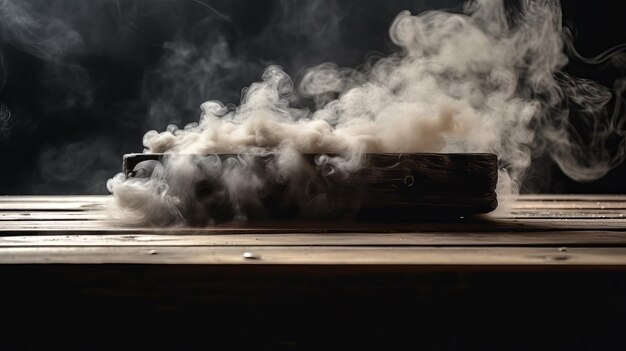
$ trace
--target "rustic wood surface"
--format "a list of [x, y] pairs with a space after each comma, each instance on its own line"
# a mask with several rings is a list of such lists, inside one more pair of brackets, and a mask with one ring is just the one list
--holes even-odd
[[[137, 227], [111, 215], [108, 209], [112, 202], [111, 196], [0, 196], [0, 263], [146, 263], [239, 264], [243, 265], [286, 264], [356, 265], [361, 264], [422, 266], [468, 265], [494, 267], [501, 265], [558, 267], [569, 266], [607, 266], [626, 268], [626, 196], [608, 195], [523, 195], [518, 198], [501, 200], [503, 208], [493, 214], [446, 221], [405, 223], [323, 222], [310, 223], [304, 222], [242, 223], [199, 228], [177, 227]], [[255, 257], [251, 259], [242, 257], [244, 252], [251, 252]]]
[[526, 350], [609, 351], [626, 349], [626, 217], [626, 195], [524, 195], [514, 201], [502, 198], [496, 214], [452, 220], [408, 223], [319, 223], [287, 222], [234, 224], [200, 228], [161, 228], [132, 226], [110, 216], [107, 207], [112, 199], [106, 196], [0, 196], [0, 294], [4, 324], [0, 349], [13, 350], [325, 350], [329, 349], [426, 350]]

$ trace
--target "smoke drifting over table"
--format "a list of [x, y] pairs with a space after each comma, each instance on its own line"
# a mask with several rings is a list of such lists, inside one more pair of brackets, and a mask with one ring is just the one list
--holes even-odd
[[[245, 203], [256, 202], [270, 177], [279, 177], [281, 182], [295, 182], [290, 188], [301, 198], [323, 194], [306, 194], [309, 170], [299, 153], [339, 154], [324, 161], [333, 163], [333, 171], [348, 173], [359, 170], [365, 153], [473, 152], [496, 153], [501, 163], [498, 194], [515, 194], [530, 163], [532, 146], [542, 145], [571, 178], [587, 181], [601, 176], [623, 160], [623, 149], [612, 155], [604, 147], [609, 136], [623, 133], [615, 120], [620, 114], [605, 110], [612, 95], [608, 89], [596, 83], [576, 78], [559, 71], [567, 62], [566, 47], [572, 50], [563, 31], [559, 3], [552, 1], [524, 2], [517, 13], [507, 14], [502, 1], [480, 1], [467, 4], [462, 14], [437, 10], [413, 15], [403, 10], [388, 29], [391, 39], [402, 50], [361, 69], [340, 68], [328, 62], [309, 69], [300, 83], [301, 92], [317, 101], [317, 110], [293, 108], [290, 103], [296, 99], [293, 80], [280, 67], [270, 66], [265, 70], [262, 80], [245, 89], [239, 106], [225, 106], [218, 101], [204, 102], [200, 121], [180, 129], [173, 125], [163, 132], [149, 131], [142, 140], [147, 152], [207, 155], [212, 153], [249, 154], [276, 153], [270, 172], [249, 166], [250, 160], [234, 157], [226, 165], [210, 155], [201, 161], [202, 167], [185, 158], [153, 165], [144, 177], [128, 179], [120, 173], [107, 184], [123, 210], [139, 214], [142, 219], [158, 212], [158, 218], [168, 217], [164, 208], [183, 219], [196, 183], [201, 179], [212, 178], [217, 184], [215, 192], [226, 205], [243, 211], [235, 217], [246, 218]], [[573, 133], [568, 118], [571, 103], [582, 108], [595, 132], [588, 145]], [[169, 181], [187, 184], [172, 191]], [[616, 91], [617, 101], [621, 103], [621, 91]]]
[[[542, 175], [541, 167], [533, 167], [532, 160], [548, 157], [570, 178], [581, 183], [600, 179], [624, 160], [623, 77], [604, 79], [602, 83], [566, 72], [565, 67], [574, 62], [582, 68], [624, 70], [624, 50], [620, 45], [589, 59], [577, 52], [573, 33], [564, 25], [559, 1], [475, 1], [445, 9], [400, 11], [387, 26], [392, 52], [360, 57], [362, 64], [346, 65], [329, 61], [319, 52], [350, 52], [351, 41], [339, 39], [341, 23], [358, 20], [359, 12], [342, 11], [340, 3], [316, 1], [299, 6], [281, 2], [279, 15], [257, 13], [278, 21], [277, 37], [295, 38], [294, 50], [282, 48], [286, 54], [279, 59], [255, 61], [250, 58], [270, 50], [272, 40], [242, 42], [238, 53], [227, 33], [234, 21], [221, 3], [195, 3], [210, 14], [206, 19], [219, 24], [219, 30], [191, 32], [192, 40], [175, 37], [163, 45], [165, 54], [142, 75], [142, 98], [118, 107], [113, 123], [79, 124], [87, 137], [44, 149], [39, 162], [43, 176], [58, 181], [96, 182], [84, 173], [97, 174], [101, 183], [108, 177], [102, 168], [90, 173], [99, 161], [114, 162], [122, 153], [101, 151], [134, 145], [126, 139], [118, 145], [95, 133], [95, 128], [149, 130], [142, 139], [145, 152], [200, 156], [180, 156], [142, 165], [138, 178], [117, 174], [106, 185], [126, 214], [143, 221], [184, 222], [189, 208], [196, 208], [193, 191], [200, 180], [213, 179], [218, 198], [229, 207], [234, 218], [245, 220], [268, 182], [283, 182], [296, 199], [308, 199], [324, 193], [324, 188], [309, 185], [311, 173], [320, 162], [336, 173], [348, 175], [362, 168], [366, 153], [496, 153], [500, 162], [498, 194], [518, 194], [530, 171], [535, 180]], [[119, 40], [107, 36], [85, 37], [80, 14], [88, 15], [96, 8], [114, 12], [116, 21], [147, 19], [163, 7], [190, 17], [180, 4], [164, 2], [147, 9], [131, 2], [106, 2], [95, 5], [77, 5], [77, 16], [72, 16], [64, 2], [53, 2], [47, 10], [38, 3], [1, 0], [3, 40], [12, 48], [50, 64], [45, 72], [57, 95], [40, 102], [58, 113], [72, 109], [96, 114], [101, 87], [89, 69], [93, 62], [84, 58]], [[0, 133], [14, 139], [15, 109], [9, 103], [0, 110]], [[242, 76], [257, 76], [258, 82], [245, 84], [238, 104], [231, 93]], [[246, 157], [273, 155], [272, 161], [261, 171]], [[302, 153], [333, 154], [318, 158], [316, 166], [305, 162]], [[0, 62], [4, 73], [0, 82], [6, 82], [12, 63]], [[353, 39], [354, 45], [365, 46], [369, 32]], [[212, 157], [212, 153], [241, 154], [228, 160]], [[77, 163], [57, 155], [69, 153], [87, 162]], [[273, 32], [267, 29], [256, 36], [271, 38]]]

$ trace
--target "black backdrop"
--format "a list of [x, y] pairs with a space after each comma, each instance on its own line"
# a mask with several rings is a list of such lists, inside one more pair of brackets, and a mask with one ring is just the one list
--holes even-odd
[[[395, 49], [387, 37], [388, 26], [399, 11], [409, 8], [414, 14], [429, 9], [461, 9], [461, 1], [371, 0], [267, 0], [263, 1], [249, 0], [154, 0], [1, 0], [0, 6], [0, 194], [47, 194], [106, 193], [105, 181], [120, 170], [122, 153], [142, 151], [141, 138], [148, 129], [162, 130], [170, 123], [183, 124], [198, 120], [200, 103], [211, 98], [237, 104], [242, 88], [259, 79], [264, 67], [270, 64], [280, 64], [296, 81], [305, 67], [328, 61], [353, 68], [373, 53], [389, 53]], [[576, 46], [583, 55], [592, 56], [626, 40], [626, 33], [623, 29], [624, 2], [611, 0], [588, 2], [571, 0], [563, 2], [564, 23], [573, 29]], [[524, 192], [571, 192], [626, 193], [626, 167], [622, 164], [597, 182], [579, 184], [564, 177], [553, 163], [540, 162], [542, 169], [551, 169], [551, 177], [537, 179], [532, 171]], [[616, 72], [585, 72], [586, 77], [610, 82]]]

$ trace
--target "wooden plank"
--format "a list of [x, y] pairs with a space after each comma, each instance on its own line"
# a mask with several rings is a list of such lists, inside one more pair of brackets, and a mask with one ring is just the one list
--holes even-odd
[[[590, 202], [594, 203], [601, 202], [626, 202], [626, 194], [622, 195], [617, 195], [609, 194], [605, 195], [589, 194], [524, 194], [513, 197], [509, 196], [498, 196], [503, 202], [510, 201], [522, 204], [526, 202], [533, 203], [541, 203], [582, 202]], [[9, 202], [53, 202], [55, 203], [62, 202], [100, 203], [110, 201], [113, 197], [109, 195], [14, 195], [0, 195], [0, 203]]]
[[[430, 247], [315, 247], [309, 246], [287, 247], [249, 247], [243, 246], [177, 247], [147, 246], [145, 247], [25, 247], [0, 249], [0, 264], [67, 264], [71, 263], [90, 264], [119, 264], [123, 263], [142, 264], [229, 264], [326, 265], [377, 265], [462, 266], [466, 265], [487, 266], [610, 266], [617, 268], [626, 269], [626, 248], [573, 248], [564, 253], [555, 248], [531, 247], [491, 247], [487, 248], [461, 247], [434, 248]], [[248, 259], [243, 256], [250, 251], [255, 259]]]
[[[363, 153], [363, 167], [346, 175], [335, 171], [332, 161], [323, 161], [330, 156], [317, 154], [300, 154], [302, 162], [307, 165], [307, 183], [324, 185], [318, 192], [304, 196], [309, 201], [319, 194], [327, 198], [332, 206], [316, 205], [316, 210], [327, 210], [332, 208], [332, 216], [356, 209], [356, 215], [363, 218], [402, 219], [420, 215], [424, 217], [450, 217], [491, 212], [497, 205], [495, 192], [498, 174], [497, 155], [484, 153]], [[205, 155], [195, 154], [145, 154], [128, 154], [123, 156], [123, 172], [129, 177], [146, 177], [151, 173], [155, 163], [167, 164], [173, 160], [182, 159], [203, 169], [202, 165], [209, 159], [214, 163], [232, 162], [250, 165], [258, 172], [271, 172], [278, 159], [277, 153], [262, 154], [257, 153], [231, 154], [226, 153]], [[274, 177], [268, 177], [262, 193], [254, 203], [262, 207], [270, 218], [278, 220], [291, 217], [296, 213], [310, 212], [299, 203], [293, 203], [293, 194], [283, 183], [274, 181]], [[198, 203], [209, 203], [213, 201], [203, 201], [197, 196], [211, 198], [214, 191], [222, 192], [212, 186], [209, 194], [203, 181], [194, 181], [190, 186], [197, 189], [195, 198], [181, 197], [181, 207], [196, 208]], [[185, 217], [186, 223], [203, 225], [208, 224], [207, 209], [196, 211], [187, 211]], [[212, 211], [218, 222], [230, 222], [238, 213], [229, 206], [222, 206], [219, 211]], [[243, 210], [252, 217], [259, 211], [251, 208]], [[169, 195], [178, 196], [174, 188]]]
[[[61, 221], [82, 219], [80, 220], [100, 221], [104, 220], [110, 222], [114, 219], [113, 214], [106, 211], [98, 210], [59, 210], [49, 209], [47, 210], [30, 210], [0, 211], [0, 221], [47, 221], [56, 220]], [[493, 221], [500, 220], [523, 219], [536, 219], [540, 218], [547, 219], [605, 219], [607, 218], [622, 219], [626, 217], [626, 211], [618, 210], [580, 210], [576, 209], [570, 210], [556, 209], [552, 210], [542, 209], [536, 210], [515, 210], [508, 213], [486, 218]], [[119, 225], [124, 225], [124, 218], [116, 218], [114, 222]], [[428, 220], [417, 218], [414, 223], [428, 223]], [[486, 217], [473, 217], [481, 220]], [[469, 215], [466, 219], [472, 219]], [[330, 220], [326, 223], [332, 223]]]
[[[501, 196], [500, 201], [508, 206], [513, 210], [532, 209], [626, 209], [626, 196], [620, 195], [612, 195], [598, 196], [590, 195], [586, 197], [581, 195], [577, 196], [563, 195], [551, 197], [536, 195], [521, 195], [512, 202]], [[53, 196], [0, 196], [0, 210], [34, 210], [34, 211], [55, 209], [58, 210], [80, 210], [104, 208], [104, 205], [112, 202], [112, 197], [107, 195], [81, 196]]]
[[40, 235], [6, 236], [0, 237], [0, 248], [11, 247], [55, 247], [66, 246], [70, 247], [95, 246], [258, 246], [411, 246], [557, 246], [567, 251], [567, 247], [578, 246], [626, 246], [626, 232], [598, 231], [566, 232], [534, 233], [513, 233], [507, 232], [485, 233], [382, 233], [292, 233], [276, 234], [268, 233], [261, 235], [256, 234], [170, 235], [136, 234], [131, 233], [110, 235], [91, 234], [81, 235]]
[[106, 219], [109, 217], [105, 211], [0, 211], [0, 221], [23, 221], [27, 220], [32, 221], [69, 220], [101, 220]]
[[0, 235], [13, 235], [26, 232], [37, 234], [53, 233], [58, 234], [105, 233], [151, 233], [164, 234], [251, 233], [257, 234], [272, 233], [340, 233], [345, 232], [386, 233], [401, 232], [405, 233], [438, 232], [483, 232], [492, 233], [509, 231], [514, 232], [585, 231], [609, 230], [618, 231], [626, 231], [626, 218], [605, 220], [601, 218], [579, 219], [558, 218], [554, 219], [530, 218], [520, 219], [503, 219], [483, 221], [433, 222], [399, 223], [339, 223], [329, 222], [307, 223], [277, 223], [248, 223], [240, 225], [229, 225], [209, 227], [135, 227], [126, 225], [122, 222], [101, 220], [93, 221], [68, 220], [50, 221], [0, 221]]
[[[510, 212], [492, 217], [502, 219], [539, 218], [567, 218], [572, 219], [597, 218], [601, 219], [608, 218], [621, 218], [626, 217], [626, 210], [612, 209], [554, 209], [531, 208], [527, 209], [514, 209]], [[0, 221], [12, 221], [35, 220], [49, 221], [50, 220], [99, 220], [106, 219], [110, 217], [109, 213], [103, 209], [94, 208], [85, 210], [56, 210], [52, 211], [40, 210], [10, 210], [0, 211]]]
[[5, 211], [76, 211], [99, 210], [105, 210], [105, 203], [91, 202], [72, 202], [68, 201], [62, 202], [20, 202], [15, 201], [11, 202], [0, 202], [0, 210]]
[[[87, 217], [93, 214], [96, 218], [111, 214], [107, 210], [105, 206], [94, 204], [74, 205], [67, 203], [63, 205], [54, 206], [47, 203], [42, 203], [31, 206], [32, 210], [16, 209], [20, 207], [18, 205], [9, 209], [0, 210], [0, 217], [10, 218], [15, 217], [17, 213], [25, 213], [20, 216], [27, 216], [26, 213], [34, 218], [40, 218], [44, 220], [51, 219], [48, 215], [52, 215], [56, 218], [62, 218], [60, 214], [67, 214], [68, 218], [75, 218], [78, 214]], [[616, 217], [622, 217], [626, 214], [626, 210], [607, 208], [603, 209], [565, 208], [523, 208], [517, 209], [513, 208], [510, 212], [500, 212], [490, 215], [466, 216], [469, 218], [483, 220], [488, 220], [509, 219], [514, 217], [527, 216], [536, 216], [536, 213], [549, 214], [553, 217], [568, 217], [573, 216], [578, 217], [582, 216], [589, 217], [610, 215]], [[429, 221], [423, 218], [419, 221]], [[453, 221], [455, 219], [448, 219]]]
[[[112, 218], [106, 211], [22, 211], [0, 211], [0, 221], [74, 221], [78, 220], [89, 221], [106, 221]], [[501, 220], [504, 219], [510, 220], [517, 219], [617, 219], [622, 219], [626, 218], [625, 212], [608, 210], [604, 211], [564, 210], [522, 210], [518, 211], [513, 211], [505, 216], [504, 214], [494, 218]], [[118, 225], [123, 225], [123, 220], [114, 221]]]
[[[2, 196], [0, 202], [0, 206], [4, 206], [5, 210], [0, 210], [0, 235], [17, 235], [21, 233], [42, 234], [78, 234], [82, 233], [103, 234], [147, 233], [166, 234], [208, 234], [219, 233], [224, 234], [311, 233], [378, 233], [476, 232], [499, 233], [510, 231], [519, 232], [606, 230], [619, 231], [626, 231], [626, 210], [621, 210], [622, 204], [626, 204], [625, 196], [601, 196], [604, 200], [609, 198], [617, 200], [607, 204], [596, 201], [584, 201], [573, 203], [562, 201], [530, 201], [520, 200], [510, 213], [499, 217], [485, 216], [448, 222], [386, 223], [335, 223], [329, 222], [307, 223], [303, 222], [257, 223], [201, 228], [145, 228], [130, 226], [119, 220], [110, 220], [103, 204], [111, 200], [111, 196], [33, 196], [29, 197], [15, 196]], [[563, 198], [586, 198], [583, 196], [562, 196]], [[534, 198], [531, 196], [521, 196], [521, 198]], [[589, 199], [596, 200], [595, 195]]]
[[[523, 201], [527, 200], [532, 201], [601, 201], [622, 201], [626, 198], [626, 194], [521, 194], [513, 197]], [[501, 198], [505, 198], [508, 196], [501, 196]]]
[[555, 210], [541, 209], [532, 209], [530, 210], [513, 210], [508, 215], [498, 217], [501, 218], [511, 218], [518, 219], [527, 218], [560, 219], [621, 219], [625, 217], [626, 211], [618, 210], [598, 210], [562, 209]]
[[53, 202], [55, 203], [64, 202], [98, 203], [110, 201], [113, 197], [110, 195], [0, 195], [0, 203], [5, 202]]
[[[104, 209], [107, 204], [111, 203], [112, 199], [100, 199], [93, 201], [73, 201], [67, 199], [56, 201], [17, 201], [17, 199], [5, 200], [0, 200], [0, 210], [44, 210], [57, 208], [61, 210], [66, 209], [73, 209], [84, 210], [85, 208], [92, 209]], [[519, 200], [513, 203], [508, 203], [510, 210], [535, 209], [595, 209], [599, 210], [610, 209], [626, 209], [626, 201], [622, 200], [620, 201], [535, 201]]]
[[619, 209], [623, 210], [626, 209], [626, 202], [622, 201], [519, 201], [511, 206], [511, 210], [530, 209], [580, 209], [578, 210], [589, 209], [601, 210], [608, 209]]
[[[498, 174], [497, 155], [488, 153], [367, 153], [363, 155], [363, 167], [345, 177], [324, 176], [326, 182], [336, 183], [346, 190], [357, 184], [377, 185], [370, 188], [366, 198], [376, 198], [379, 192], [403, 198], [409, 194], [413, 197], [427, 194], [448, 197], [452, 203], [456, 203], [456, 198], [467, 196], [480, 198], [495, 191]], [[123, 172], [131, 177], [136, 175], [134, 169], [138, 164], [146, 161], [166, 163], [173, 159], [184, 158], [190, 162], [200, 162], [208, 157], [224, 161], [245, 159], [245, 163], [258, 163], [258, 169], [262, 170], [266, 164], [275, 162], [277, 157], [274, 153], [263, 155], [251, 153], [247, 154], [230, 154], [192, 155], [144, 153], [140, 154], [127, 154], [123, 156]], [[304, 162], [310, 165], [311, 169], [322, 174], [331, 166], [322, 161], [327, 155], [305, 153], [301, 155]], [[412, 177], [409, 185], [404, 179], [408, 176]], [[331, 196], [333, 191], [332, 186], [329, 190]]]

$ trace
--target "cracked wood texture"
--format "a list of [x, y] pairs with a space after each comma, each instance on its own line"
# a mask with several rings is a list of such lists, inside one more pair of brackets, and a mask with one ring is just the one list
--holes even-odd
[[483, 350], [626, 350], [626, 254], [626, 195], [523, 195], [516, 199], [502, 198], [496, 213], [448, 220], [410, 223], [352, 222], [273, 222], [222, 225], [202, 228], [130, 226], [109, 216], [110, 196], [0, 196], [0, 301], [4, 301], [3, 315], [11, 326], [2, 333], [5, 349], [39, 349], [59, 346], [68, 349], [237, 349], [310, 350], [364, 347], [384, 349]]

